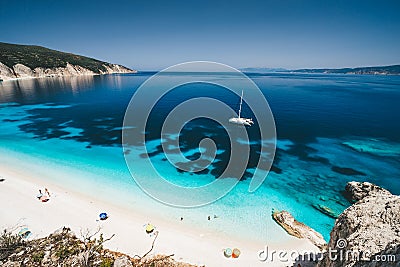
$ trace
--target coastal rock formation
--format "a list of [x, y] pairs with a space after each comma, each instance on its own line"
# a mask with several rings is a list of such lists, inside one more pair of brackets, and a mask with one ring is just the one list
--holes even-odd
[[371, 183], [367, 182], [359, 183], [361, 182], [348, 182], [345, 189], [345, 194], [347, 198], [351, 201], [357, 201], [361, 200], [367, 196], [383, 196], [385, 195], [390, 196], [391, 194], [389, 191]]
[[290, 234], [298, 238], [305, 238], [309, 239], [312, 243], [322, 250], [326, 249], [326, 242], [320, 233], [317, 232], [311, 228], [302, 223], [297, 221], [289, 212], [285, 211], [281, 211], [279, 212], [277, 211], [272, 214], [274, 220], [284, 229]]
[[325, 253], [324, 258], [316, 265], [320, 267], [339, 267], [362, 266], [400, 266], [400, 197], [392, 194], [388, 191], [373, 184], [369, 183], [349, 182], [346, 187], [346, 191], [350, 199], [357, 202], [345, 210], [336, 221], [335, 225], [330, 235], [330, 241], [328, 245], [328, 252], [331, 252], [332, 257]]
[[133, 73], [137, 72], [126, 67], [75, 54], [63, 52], [34, 45], [27, 45], [13, 44], [0, 42], [0, 80], [6, 80], [22, 78], [56, 77], [65, 76], [95, 75], [100, 74], [125, 73]]
[[34, 77], [34, 72], [28, 67], [22, 64], [17, 64], [13, 66], [13, 71], [16, 77], [19, 78], [25, 78]]
[[20, 78], [29, 78], [52, 77], [70, 76], [91, 75], [103, 74], [124, 73], [135, 73], [136, 71], [127, 68], [120, 65], [114, 64], [103, 64], [102, 66], [104, 70], [99, 69], [97, 72], [95, 72], [84, 67], [78, 65], [74, 65], [67, 63], [65, 67], [46, 68], [38, 67], [32, 69], [22, 64], [16, 64], [11, 68], [0, 62], [0, 79], [5, 80]]
[[4, 64], [0, 62], [0, 79], [4, 79], [1, 77], [13, 77], [15, 76], [13, 70], [9, 68], [9, 67]]
[[131, 70], [124, 67], [120, 65], [115, 64], [111, 64], [107, 65], [103, 64], [103, 67], [107, 70], [105, 71], [100, 70], [100, 74], [104, 74], [121, 73], [135, 73], [136, 71]]

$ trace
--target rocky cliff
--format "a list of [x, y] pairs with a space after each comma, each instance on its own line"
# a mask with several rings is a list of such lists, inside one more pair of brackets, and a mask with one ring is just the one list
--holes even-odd
[[38, 67], [32, 69], [22, 64], [16, 64], [10, 68], [4, 64], [0, 62], [0, 80], [7, 80], [19, 78], [31, 78], [52, 77], [69, 76], [92, 75], [102, 74], [123, 73], [135, 73], [136, 71], [127, 68], [120, 65], [114, 64], [103, 65], [105, 70], [100, 69], [96, 72], [88, 69], [84, 67], [78, 65], [74, 65], [67, 63], [65, 67], [48, 68]]
[[4, 43], [0, 42], [0, 79], [5, 80], [20, 78], [35, 78], [42, 77], [65, 76], [93, 75], [100, 74], [123, 73], [131, 73], [137, 72], [123, 66], [109, 63], [92, 58], [50, 49], [44, 47], [32, 45], [24, 45]]
[[400, 197], [392, 194], [388, 191], [378, 186], [369, 183], [349, 182], [346, 187], [346, 194], [351, 201], [356, 201], [353, 205], [346, 209], [338, 218], [330, 235], [330, 241], [328, 244], [328, 251], [324, 256], [323, 260], [316, 265], [319, 267], [341, 267], [364, 266], [400, 266]]

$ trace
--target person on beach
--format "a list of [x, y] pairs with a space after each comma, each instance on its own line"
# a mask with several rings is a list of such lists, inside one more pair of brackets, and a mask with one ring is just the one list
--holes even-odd
[[39, 188], [39, 195], [38, 193], [37, 197], [39, 201], [43, 196], [42, 192]]
[[45, 188], [45, 193], [49, 198], [50, 196], [50, 194], [47, 188]]
[[44, 195], [40, 189], [39, 190], [39, 194], [36, 196], [38, 200], [42, 202], [46, 202], [50, 200], [49, 199], [48, 191], [49, 190], [45, 189], [45, 193]]
[[49, 198], [47, 196], [43, 195], [40, 199], [41, 202], [48, 202], [49, 200]]

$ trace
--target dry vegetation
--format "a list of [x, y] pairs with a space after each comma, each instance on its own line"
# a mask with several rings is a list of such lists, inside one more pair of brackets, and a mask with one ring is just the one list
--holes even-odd
[[92, 234], [90, 231], [82, 232], [80, 238], [73, 234], [70, 229], [65, 227], [60, 230], [44, 238], [29, 241], [25, 241], [11, 230], [4, 230], [0, 237], [0, 266], [9, 267], [23, 266], [30, 267], [38, 266], [49, 267], [57, 266], [80, 267], [90, 267], [94, 266], [105, 267], [162, 267], [172, 267], [195, 266], [185, 263], [177, 262], [173, 259], [173, 255], [160, 255], [152, 256], [151, 252], [153, 249], [158, 235], [154, 235], [154, 240], [152, 246], [147, 253], [141, 256], [137, 255], [131, 257], [125, 254], [104, 249], [103, 244], [113, 238], [113, 236], [105, 238], [100, 232], [100, 228]]

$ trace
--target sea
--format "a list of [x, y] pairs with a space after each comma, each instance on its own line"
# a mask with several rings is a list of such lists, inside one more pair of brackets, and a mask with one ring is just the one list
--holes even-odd
[[[154, 167], [171, 182], [189, 187], [211, 183], [220, 177], [230, 158], [230, 142], [238, 142], [227, 137], [226, 129], [211, 119], [198, 119], [189, 121], [176, 136], [183, 154], [189, 161], [201, 157], [201, 140], [207, 137], [217, 144], [217, 153], [207, 168], [196, 172], [184, 171], [169, 161], [162, 146], [163, 140], [160, 130], [168, 114], [180, 103], [196, 97], [208, 97], [223, 102], [237, 112], [240, 98], [218, 85], [197, 83], [180, 86], [164, 96], [153, 108], [145, 133], [147, 152], [130, 150], [130, 155], [135, 158], [134, 171], [130, 172], [124, 157], [127, 152], [122, 148], [122, 134], [125, 112], [133, 95], [144, 82], [157, 73], [151, 72], [139, 72], [135, 74], [123, 74], [71, 77], [54, 77], [0, 82], [0, 156], [12, 168], [28, 170], [45, 181], [124, 207], [133, 212], [143, 212], [179, 224], [182, 217], [187, 225], [228, 236], [256, 242], [285, 242], [291, 239], [272, 219], [272, 211], [287, 210], [298, 220], [320, 232], [327, 241], [337, 216], [352, 204], [345, 197], [344, 189], [348, 181], [369, 181], [390, 190], [394, 194], [400, 194], [400, 76], [273, 73], [247, 73], [248, 78], [258, 86], [270, 106], [276, 127], [276, 149], [272, 166], [261, 186], [255, 192], [249, 192], [249, 186], [258, 161], [262, 143], [258, 129], [259, 121], [246, 129], [249, 137], [250, 157], [247, 168], [235, 187], [223, 197], [209, 204], [198, 207], [186, 208], [167, 205], [144, 193], [132, 175], [152, 180], [151, 173], [141, 162], [150, 159]], [[251, 107], [244, 102], [241, 116], [253, 117]], [[179, 195], [180, 201], [190, 201], [191, 195]], [[222, 74], [206, 73], [218, 80]], [[172, 75], [196, 75], [191, 72]]]

